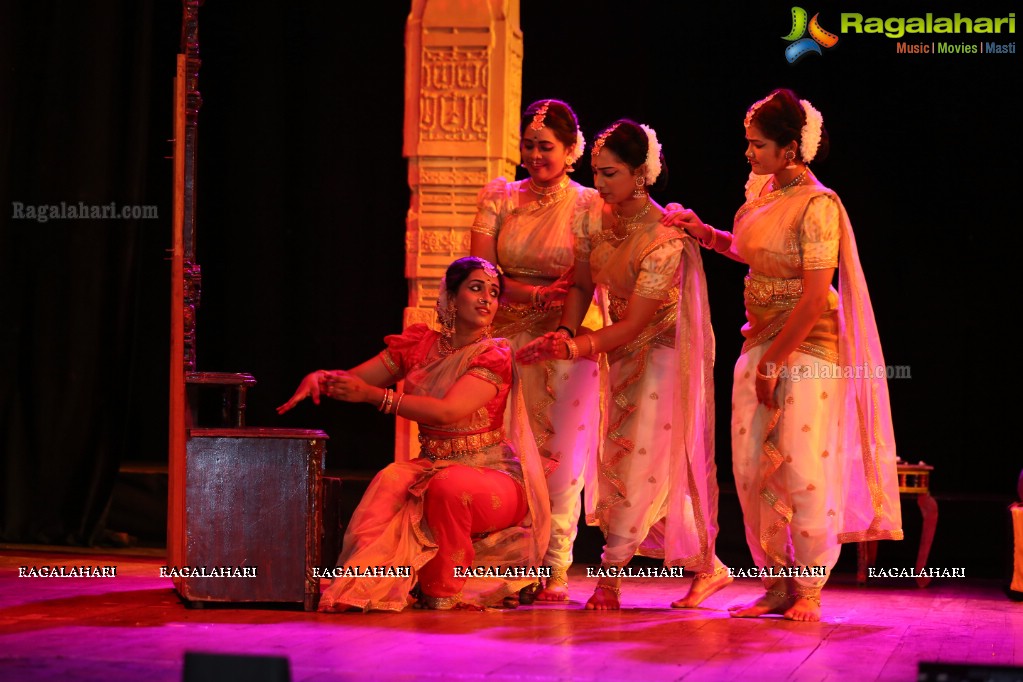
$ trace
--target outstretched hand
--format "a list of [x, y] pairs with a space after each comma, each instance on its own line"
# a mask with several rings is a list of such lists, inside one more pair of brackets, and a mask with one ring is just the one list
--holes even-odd
[[288, 401], [277, 408], [277, 414], [283, 414], [293, 408], [304, 399], [309, 398], [318, 406], [322, 395], [330, 398], [347, 402], [368, 402], [370, 387], [364, 380], [344, 370], [319, 370], [308, 375], [301, 382], [293, 395]]
[[370, 386], [362, 379], [355, 375], [342, 370], [325, 372], [320, 384], [321, 391], [330, 398], [347, 402], [370, 402]]
[[301, 382], [293, 395], [288, 401], [276, 408], [277, 414], [283, 414], [293, 408], [304, 399], [309, 398], [318, 406], [320, 402], [321, 388], [320, 384], [322, 376], [326, 374], [327, 370], [318, 370], [307, 375]]
[[520, 349], [516, 354], [516, 360], [522, 364], [533, 364], [550, 359], [566, 359], [568, 353], [564, 336], [556, 332], [547, 332]]

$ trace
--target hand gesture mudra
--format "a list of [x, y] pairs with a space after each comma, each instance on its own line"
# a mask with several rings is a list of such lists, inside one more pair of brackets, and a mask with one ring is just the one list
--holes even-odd
[[520, 349], [516, 355], [516, 360], [523, 364], [533, 364], [550, 359], [567, 359], [568, 353], [564, 336], [557, 332], [547, 332]]
[[363, 379], [343, 370], [324, 372], [320, 384], [322, 392], [329, 397], [338, 400], [348, 402], [369, 402], [369, 386]]
[[572, 284], [574, 271], [574, 265], [548, 286], [543, 287], [544, 291], [542, 298], [546, 307], [563, 303]]
[[[343, 370], [318, 370], [305, 376], [293, 395], [288, 401], [277, 408], [277, 414], [283, 414], [293, 408], [304, 399], [310, 398], [314, 404], [319, 405], [321, 396], [326, 396], [334, 399], [355, 402], [361, 401], [365, 397], [367, 385], [363, 381]], [[363, 398], [353, 398], [348, 396], [359, 396]]]

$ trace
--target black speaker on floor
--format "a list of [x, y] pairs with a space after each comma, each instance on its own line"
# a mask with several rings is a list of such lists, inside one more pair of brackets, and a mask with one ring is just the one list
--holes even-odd
[[244, 680], [248, 682], [291, 682], [290, 665], [287, 658], [278, 656], [232, 655], [192, 652], [185, 652], [183, 678], [184, 682], [222, 682], [226, 680]]
[[918, 682], [1023, 682], [1023, 668], [1014, 666], [997, 666], [967, 663], [961, 664], [954, 664], [935, 662], [926, 662], [920, 661], [918, 665]]

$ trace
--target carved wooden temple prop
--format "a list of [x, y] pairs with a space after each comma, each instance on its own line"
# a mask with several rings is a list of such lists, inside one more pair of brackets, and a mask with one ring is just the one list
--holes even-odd
[[[481, 0], [473, 3], [454, 0], [413, 0], [406, 28], [405, 108], [403, 153], [408, 159], [408, 173], [411, 196], [406, 228], [406, 274], [409, 284], [409, 302], [404, 315], [404, 326], [420, 322], [434, 324], [439, 281], [451, 260], [469, 254], [471, 225], [475, 216], [477, 192], [491, 179], [501, 175], [513, 180], [519, 157], [519, 131], [523, 38], [519, 24], [519, 0]], [[401, 460], [418, 453], [416, 424], [399, 418], [396, 431], [395, 458]]]

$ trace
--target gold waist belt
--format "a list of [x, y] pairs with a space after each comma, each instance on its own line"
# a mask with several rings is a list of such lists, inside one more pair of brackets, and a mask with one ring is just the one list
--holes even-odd
[[745, 296], [757, 305], [766, 306], [773, 301], [797, 299], [802, 295], [802, 278], [779, 278], [769, 277], [750, 272], [745, 278]]
[[419, 437], [421, 448], [421, 455], [433, 460], [442, 459], [452, 459], [477, 453], [494, 445], [501, 443], [504, 439], [504, 429], [500, 428], [489, 432], [448, 438], [432, 437], [420, 432]]
[[[624, 297], [620, 297], [609, 293], [608, 298], [608, 311], [612, 322], [617, 322], [624, 318], [627, 307], [630, 299]], [[679, 290], [677, 286], [670, 289], [667, 293], [667, 299], [661, 302], [654, 316], [655, 320], [662, 315], [668, 310], [676, 307], [678, 300]]]

